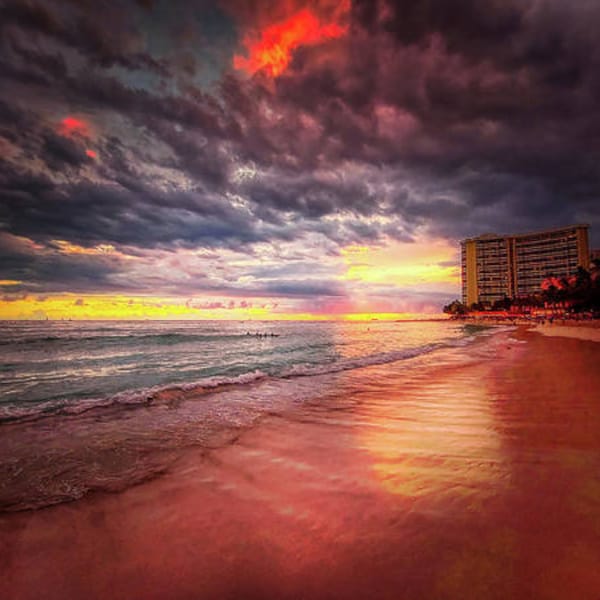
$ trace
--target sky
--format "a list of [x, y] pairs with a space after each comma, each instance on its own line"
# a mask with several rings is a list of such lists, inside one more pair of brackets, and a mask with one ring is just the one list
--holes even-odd
[[459, 240], [488, 232], [515, 233], [579, 223], [590, 223], [592, 247], [600, 247], [600, 3], [596, 0], [130, 0], [0, 0], [0, 318], [355, 319], [434, 315], [459, 294]]

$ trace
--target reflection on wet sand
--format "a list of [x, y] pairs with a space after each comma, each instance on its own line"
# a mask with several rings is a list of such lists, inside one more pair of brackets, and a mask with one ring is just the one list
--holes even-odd
[[493, 397], [484, 383], [473, 387], [473, 371], [458, 370], [449, 377], [441, 378], [424, 387], [422, 381], [408, 382], [402, 388], [401, 402], [391, 402], [389, 393], [370, 394], [360, 406], [369, 420], [369, 424], [361, 433], [361, 442], [373, 457], [375, 471], [385, 490], [406, 497], [435, 499], [439, 502], [443, 497], [468, 494], [476, 487], [480, 494], [485, 486], [494, 494], [506, 476], [506, 467], [503, 463], [500, 441], [494, 427], [494, 416], [491, 411]]
[[336, 395], [310, 401], [291, 412], [267, 418], [224, 447], [208, 452], [189, 452], [167, 476], [116, 495], [96, 495], [85, 500], [40, 511], [0, 517], [2, 549], [0, 596], [24, 598], [317, 598], [464, 599], [597, 598], [600, 583], [600, 426], [598, 348], [594, 343], [524, 334], [527, 344], [517, 344], [503, 334], [471, 351], [471, 359], [465, 362], [457, 350], [448, 351], [437, 366], [409, 371], [389, 365], [346, 373], [335, 379]]

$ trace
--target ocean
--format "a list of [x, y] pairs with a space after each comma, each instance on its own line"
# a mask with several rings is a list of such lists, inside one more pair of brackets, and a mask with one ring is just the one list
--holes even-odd
[[488, 330], [451, 322], [272, 322], [76, 321], [0, 322], [0, 511], [33, 508], [79, 498], [91, 490], [118, 490], [164, 472], [185, 448], [192, 446], [209, 449], [229, 442], [262, 417], [287, 411], [303, 403], [320, 402], [332, 395], [350, 400], [355, 393], [377, 383], [384, 372], [363, 367], [394, 365], [395, 370], [436, 363], [446, 350], [466, 345]]

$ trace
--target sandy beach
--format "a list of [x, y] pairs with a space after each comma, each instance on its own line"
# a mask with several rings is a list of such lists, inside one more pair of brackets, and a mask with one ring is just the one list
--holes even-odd
[[600, 328], [594, 323], [595, 327], [583, 325], [578, 326], [570, 325], [539, 325], [535, 327], [535, 331], [544, 335], [548, 336], [563, 337], [600, 342]]
[[[0, 597], [9, 599], [134, 598], [154, 599], [282, 598], [525, 599], [598, 598], [600, 547], [600, 344], [588, 340], [546, 336], [524, 329], [496, 334], [470, 348], [467, 362], [461, 349], [447, 350], [437, 366], [402, 368], [393, 364], [370, 367], [341, 375], [335, 390], [291, 411], [269, 415], [225, 445], [208, 451], [189, 448], [166, 474], [120, 493], [90, 495], [81, 500], [40, 510], [0, 514]], [[364, 371], [376, 372], [378, 385], [355, 386]]]

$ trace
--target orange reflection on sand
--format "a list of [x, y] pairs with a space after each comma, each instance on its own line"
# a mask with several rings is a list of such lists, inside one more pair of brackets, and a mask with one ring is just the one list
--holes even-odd
[[[494, 417], [491, 411], [493, 399], [485, 385], [472, 385], [477, 379], [476, 365], [464, 369], [436, 370], [433, 380], [423, 373], [406, 382], [402, 387], [370, 397], [368, 414], [370, 425], [361, 432], [363, 446], [372, 456], [374, 470], [385, 491], [412, 499], [428, 498], [435, 503], [449, 497], [468, 495], [475, 491], [479, 500], [489, 486], [490, 493], [497, 492], [499, 482], [505, 475], [506, 468], [498, 435], [494, 428]], [[424, 386], [424, 378], [429, 380]]]

